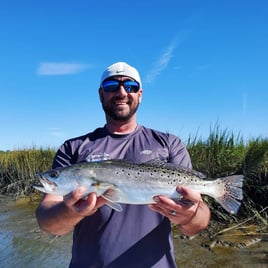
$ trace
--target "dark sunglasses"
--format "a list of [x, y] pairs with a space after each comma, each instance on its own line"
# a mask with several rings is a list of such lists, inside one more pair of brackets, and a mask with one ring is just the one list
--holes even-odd
[[119, 89], [119, 88], [122, 84], [124, 88], [127, 93], [137, 93], [140, 88], [140, 86], [138, 82], [137, 81], [129, 80], [122, 81], [114, 80], [107, 80], [102, 83], [101, 88], [106, 92], [114, 92]]

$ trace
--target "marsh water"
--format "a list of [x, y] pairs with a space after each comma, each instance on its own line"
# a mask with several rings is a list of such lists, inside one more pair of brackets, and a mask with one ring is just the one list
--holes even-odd
[[[0, 204], [0, 267], [25, 267], [29, 268], [58, 267], [62, 268], [67, 267], [71, 256], [71, 247], [72, 235], [57, 237], [44, 234], [40, 231], [35, 219], [35, 209], [37, 205], [26, 200], [12, 201], [5, 197], [0, 197]], [[185, 237], [178, 233], [174, 234], [175, 253], [178, 267], [253, 267], [268, 267], [268, 241], [267, 232], [260, 233], [256, 233], [258, 226], [250, 226], [246, 228], [242, 227], [238, 230], [232, 231], [214, 239], [209, 238], [205, 232], [190, 239]]]

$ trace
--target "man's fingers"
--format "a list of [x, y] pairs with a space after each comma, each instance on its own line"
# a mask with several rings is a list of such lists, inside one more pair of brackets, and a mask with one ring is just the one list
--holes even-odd
[[79, 187], [72, 192], [68, 194], [63, 197], [64, 201], [65, 202], [67, 206], [72, 206], [78, 202], [78, 200], [83, 199], [83, 198], [85, 195], [85, 188], [83, 187]]
[[197, 192], [187, 187], [183, 186], [178, 186], [177, 189], [176, 189], [179, 194], [182, 195], [183, 198], [180, 200], [179, 201], [186, 204], [189, 203], [196, 203], [200, 201], [201, 197], [200, 193]]
[[97, 198], [96, 204], [96, 208], [99, 208], [108, 203], [108, 201], [102, 197], [101, 196]]

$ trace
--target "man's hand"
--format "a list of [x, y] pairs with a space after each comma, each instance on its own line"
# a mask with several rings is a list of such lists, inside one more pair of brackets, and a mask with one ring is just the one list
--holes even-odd
[[64, 196], [64, 197], [56, 195], [48, 194], [45, 195], [43, 200], [39, 206], [36, 211], [36, 215], [38, 223], [41, 229], [45, 232], [58, 235], [62, 235], [67, 233], [73, 230], [74, 226], [85, 217], [93, 214], [102, 206], [108, 202], [101, 197], [97, 197], [96, 193], [92, 193], [85, 197], [85, 190], [83, 187], [79, 187], [71, 193]]
[[83, 187], [79, 187], [71, 193], [68, 194], [63, 197], [63, 200], [69, 209], [83, 217], [92, 215], [93, 214], [101, 207], [107, 203], [105, 199], [101, 197], [97, 197], [97, 193], [91, 193], [87, 196], [85, 196], [85, 190]]
[[204, 203], [200, 194], [186, 187], [182, 186], [178, 186], [177, 190], [180, 195], [182, 195], [182, 199], [176, 201], [166, 197], [162, 196], [155, 196], [154, 199], [156, 202], [156, 204], [149, 205], [150, 208], [155, 211], [170, 219], [171, 222], [178, 225], [182, 232], [188, 235], [192, 235], [206, 228], [209, 222], [210, 217], [210, 213], [209, 209], [205, 203]]

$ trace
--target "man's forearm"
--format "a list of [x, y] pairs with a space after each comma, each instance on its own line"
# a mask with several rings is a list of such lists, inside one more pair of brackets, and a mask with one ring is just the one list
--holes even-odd
[[85, 217], [75, 213], [68, 208], [64, 202], [60, 202], [46, 201], [39, 205], [36, 211], [36, 215], [38, 223], [41, 229], [46, 232], [51, 234], [62, 235], [72, 231], [75, 225]]

